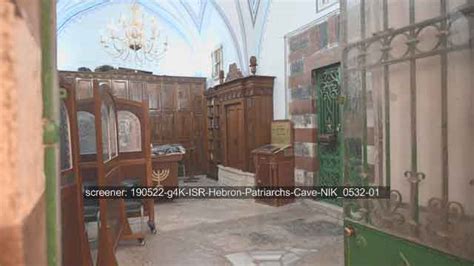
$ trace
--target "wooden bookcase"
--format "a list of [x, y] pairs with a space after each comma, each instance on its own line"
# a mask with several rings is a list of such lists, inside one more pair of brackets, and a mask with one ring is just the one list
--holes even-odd
[[273, 91], [274, 77], [268, 76], [251, 76], [234, 79], [211, 88], [206, 92], [207, 106], [207, 111], [208, 145], [209, 149], [208, 156], [209, 167], [208, 175], [212, 177], [217, 177], [217, 166], [218, 164], [239, 169], [243, 171], [254, 172], [255, 168], [252, 158], [251, 151], [260, 146], [270, 143], [271, 128], [271, 122], [273, 118]]
[[218, 98], [214, 96], [207, 99], [207, 125], [208, 147], [208, 159], [209, 167], [208, 176], [217, 179], [217, 165], [222, 163], [222, 158], [220, 150], [221, 145], [220, 128], [219, 112], [220, 106], [218, 102]]

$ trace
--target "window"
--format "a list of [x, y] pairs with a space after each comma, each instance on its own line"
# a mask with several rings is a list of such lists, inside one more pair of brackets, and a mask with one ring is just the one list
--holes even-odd
[[78, 111], [77, 114], [79, 132], [80, 152], [81, 155], [92, 154], [96, 154], [96, 138], [95, 123], [95, 119], [94, 115], [88, 112], [82, 111]]
[[111, 158], [111, 146], [110, 148], [111, 142], [111, 138], [110, 134], [109, 127], [110, 120], [109, 111], [106, 105], [102, 101], [101, 110], [101, 116], [102, 136], [103, 160], [105, 162], [109, 161]]
[[223, 48], [221, 45], [220, 47], [213, 51], [211, 56], [212, 58], [212, 68], [213, 66], [212, 72], [212, 76], [214, 79], [218, 79], [219, 77], [219, 73], [222, 69], [223, 71]]
[[70, 131], [70, 124], [67, 107], [62, 100], [60, 107], [60, 152], [61, 170], [68, 170], [72, 168], [71, 136]]
[[110, 149], [111, 153], [111, 157], [114, 158], [118, 156], [118, 140], [117, 123], [115, 110], [113, 107], [113, 105], [109, 105], [109, 134], [111, 138]]
[[141, 126], [139, 118], [136, 115], [129, 111], [120, 110], [118, 112], [119, 134], [119, 138], [120, 152], [138, 152], [142, 150], [141, 130]]

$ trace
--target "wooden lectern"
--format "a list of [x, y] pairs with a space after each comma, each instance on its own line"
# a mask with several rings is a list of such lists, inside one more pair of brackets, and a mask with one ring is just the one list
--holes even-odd
[[[256, 188], [268, 187], [277, 187], [294, 188], [294, 162], [293, 139], [293, 127], [291, 121], [287, 120], [274, 120], [271, 125], [271, 144], [262, 146], [252, 151], [254, 158], [255, 170], [255, 184]], [[278, 207], [290, 203], [294, 201], [294, 198], [256, 198], [256, 202]]]

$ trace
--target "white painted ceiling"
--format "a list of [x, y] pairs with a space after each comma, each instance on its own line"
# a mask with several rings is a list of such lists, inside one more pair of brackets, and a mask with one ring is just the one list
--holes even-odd
[[[106, 26], [105, 21], [117, 19], [121, 12], [126, 12], [129, 5], [135, 2], [141, 5], [147, 14], [157, 17], [168, 34], [173, 36], [169, 46], [178, 47], [176, 53], [180, 50], [182, 55], [188, 52], [188, 58], [192, 54], [197, 65], [202, 64], [208, 64], [210, 51], [220, 44], [224, 45], [225, 59], [235, 61], [245, 73], [248, 73], [248, 58], [253, 55], [258, 56], [263, 30], [271, 0], [135, 0], [57, 0], [57, 19], [58, 53], [59, 67], [71, 69], [81, 66], [93, 67], [94, 63], [98, 64], [110, 62], [105, 55], [100, 52], [100, 46], [96, 40], [100, 30]], [[194, 71], [190, 69], [181, 73], [161, 73], [165, 74], [189, 74], [207, 76], [207, 73], [190, 73]], [[93, 62], [87, 58], [90, 53], [98, 53], [94, 56], [97, 62]], [[159, 68], [148, 67], [158, 73], [162, 72]], [[88, 47], [87, 51], [80, 52], [80, 47]], [[81, 58], [73, 54], [77, 52], [82, 53]], [[170, 72], [177, 72], [174, 70], [166, 70]]]

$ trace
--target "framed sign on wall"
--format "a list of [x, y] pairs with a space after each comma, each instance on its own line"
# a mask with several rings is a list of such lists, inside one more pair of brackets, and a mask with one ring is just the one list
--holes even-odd
[[316, 12], [320, 12], [336, 4], [340, 0], [316, 0]]

